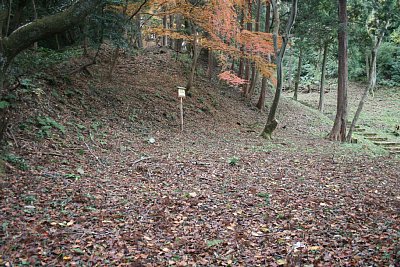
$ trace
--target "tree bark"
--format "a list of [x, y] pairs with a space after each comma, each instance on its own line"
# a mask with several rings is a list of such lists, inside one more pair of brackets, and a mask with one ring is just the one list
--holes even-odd
[[[168, 44], [168, 40], [167, 35], [164, 34], [162, 38], [162, 46], [166, 47]], [[163, 28], [166, 29], [168, 28], [167, 19], [167, 17], [168, 16], [164, 15], [162, 20], [163, 22]]]
[[302, 67], [303, 53], [304, 48], [300, 46], [299, 56], [297, 69], [296, 76], [294, 92], [293, 99], [297, 101], [298, 99], [298, 90], [300, 82], [301, 70]]
[[186, 86], [186, 91], [189, 92], [193, 86], [193, 84], [195, 73], [197, 63], [201, 48], [200, 47], [198, 43], [198, 34], [195, 28], [194, 30], [193, 51], [193, 57], [192, 61], [191, 72], [189, 77], [188, 82]]
[[288, 71], [288, 85], [289, 91], [292, 87], [292, 75], [293, 59], [293, 50], [292, 45], [289, 50], [289, 54]]
[[325, 85], [326, 67], [327, 59], [329, 44], [329, 42], [325, 42], [324, 44], [323, 51], [323, 57], [321, 74], [320, 87], [320, 94], [318, 110], [322, 113], [323, 113], [324, 109], [324, 95]]
[[[247, 80], [247, 83], [245, 84], [244, 85], [243, 95], [248, 98], [249, 94], [250, 88], [252, 81], [253, 74], [251, 74], [251, 72], [255, 67], [254, 65], [248, 57], [245, 61], [245, 78], [243, 79]], [[252, 0], [248, 0], [248, 8], [247, 12], [248, 14], [248, 18], [247, 27], [246, 27], [248, 31], [252, 32], [253, 28], [252, 19]]]
[[[248, 97], [250, 100], [253, 94], [254, 93], [258, 78], [258, 71], [257, 71], [255, 62], [253, 62], [252, 65], [252, 72], [251, 81], [248, 93]], [[260, 25], [261, 7], [261, 0], [257, 0], [257, 7], [255, 25], [255, 32], [259, 32], [260, 30]]]
[[278, 53], [278, 44], [279, 22], [279, 16], [277, 2], [276, 0], [271, 0], [274, 12], [274, 31], [273, 35], [274, 47], [276, 57], [277, 69], [277, 87], [275, 93], [274, 99], [268, 116], [267, 122], [261, 135], [262, 137], [267, 139], [271, 139], [273, 131], [276, 129], [278, 122], [275, 117], [281, 94], [282, 90], [282, 62], [286, 49], [289, 38], [290, 32], [294, 24], [297, 12], [297, 6], [298, 0], [292, 0], [291, 9], [289, 19], [286, 26], [285, 32], [282, 38], [282, 43], [281, 47]]
[[347, 97], [348, 75], [348, 67], [347, 34], [347, 0], [339, 0], [339, 5], [338, 12], [339, 18], [338, 41], [338, 59], [338, 79], [337, 102], [337, 109], [334, 124], [328, 138], [332, 140], [344, 142], [346, 139], [347, 110]]
[[[267, 88], [268, 82], [267, 83], [268, 78], [264, 76], [263, 75], [262, 81], [260, 94], [258, 102], [256, 106], [262, 112], [265, 107], [265, 101]], [[271, 19], [271, 6], [270, 2], [267, 2], [266, 5], [266, 12], [265, 29], [264, 31], [268, 33], [269, 31], [270, 33]]]
[[[174, 17], [173, 15], [169, 15], [169, 28], [172, 29], [173, 29], [174, 23]], [[169, 41], [169, 47], [172, 49], [174, 46], [174, 42], [173, 38], [170, 38]]]
[[[243, 78], [244, 74], [244, 67], [245, 69], [244, 58], [242, 57], [241, 56], [239, 60], [238, 77]], [[244, 28], [244, 11], [242, 10], [241, 15], [240, 22], [241, 28], [240, 26], [241, 32]], [[244, 45], [241, 45], [240, 47], [241, 55], [243, 55], [244, 51]]]
[[143, 48], [143, 42], [141, 26], [141, 17], [139, 14], [135, 20], [135, 22], [137, 29], [137, 35], [136, 33], [137, 38], [136, 42], [137, 46], [139, 49]]
[[[181, 31], [182, 27], [182, 19], [181, 15], [177, 14], [175, 19], [176, 23], [176, 30], [177, 32]], [[175, 49], [178, 54], [181, 50], [182, 44], [182, 39], [177, 39], [175, 42]]]
[[[36, 6], [35, 0], [32, 0], [32, 6], [33, 10], [34, 20], [35, 22], [38, 18], [38, 16]], [[34, 46], [34, 50], [37, 50], [38, 46], [38, 44], [36, 41], [33, 46]]]

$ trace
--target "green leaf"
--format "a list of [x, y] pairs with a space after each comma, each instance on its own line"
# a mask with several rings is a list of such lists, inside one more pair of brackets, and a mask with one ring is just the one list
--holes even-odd
[[82, 249], [78, 248], [74, 248], [73, 250], [75, 253], [83, 255], [84, 253], [84, 251]]
[[212, 247], [224, 242], [223, 240], [215, 239], [213, 240], [207, 240], [206, 243], [208, 247]]
[[10, 103], [6, 101], [0, 101], [0, 109], [4, 109], [9, 107], [10, 105]]

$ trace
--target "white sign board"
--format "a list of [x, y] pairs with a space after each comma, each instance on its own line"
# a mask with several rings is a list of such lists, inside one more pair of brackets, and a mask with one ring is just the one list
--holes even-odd
[[178, 87], [178, 97], [183, 98], [186, 96], [185, 93], [186, 88], [182, 87]]

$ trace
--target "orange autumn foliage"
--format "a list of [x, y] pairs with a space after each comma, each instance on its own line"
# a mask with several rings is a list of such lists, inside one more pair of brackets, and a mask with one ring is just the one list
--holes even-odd
[[[267, 60], [273, 55], [273, 46], [272, 35], [268, 33], [257, 32], [253, 32], [241, 29], [239, 18], [243, 11], [245, 22], [249, 22], [248, 0], [206, 0], [197, 5], [192, 3], [200, 3], [200, 1], [176, 0], [149, 0], [146, 5], [146, 14], [152, 17], [153, 23], [145, 27], [144, 32], [149, 34], [151, 33], [160, 36], [167, 36], [172, 39], [179, 39], [191, 42], [195, 39], [185, 31], [177, 31], [174, 29], [166, 29], [162, 27], [161, 21], [164, 16], [173, 15], [180, 15], [194, 24], [201, 35], [198, 39], [200, 46], [216, 53], [224, 74], [219, 77], [235, 84], [242, 80], [234, 78], [232, 72], [227, 72], [228, 64], [227, 65], [228, 58], [246, 58], [255, 62], [257, 68], [263, 76], [273, 79], [275, 71], [275, 65]], [[128, 4], [127, 11], [128, 15], [134, 12], [140, 3]], [[245, 47], [241, 51], [239, 47]]]

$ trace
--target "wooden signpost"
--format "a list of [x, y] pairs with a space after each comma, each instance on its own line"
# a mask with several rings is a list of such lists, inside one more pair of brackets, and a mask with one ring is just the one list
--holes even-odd
[[180, 105], [181, 121], [181, 131], [183, 132], [184, 127], [183, 110], [183, 98], [185, 98], [186, 94], [186, 89], [187, 88], [183, 87], [178, 86], [177, 89], [178, 87], [178, 96], [180, 99]]

